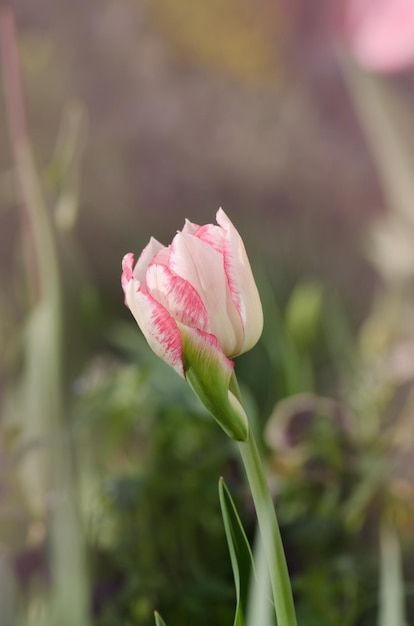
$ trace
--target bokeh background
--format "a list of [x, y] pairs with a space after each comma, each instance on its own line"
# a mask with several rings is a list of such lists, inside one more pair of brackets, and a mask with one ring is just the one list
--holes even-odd
[[[231, 624], [234, 601], [232, 577], [217, 495], [217, 479], [223, 474], [233, 494], [250, 538], [254, 540], [254, 514], [235, 450], [176, 375], [153, 356], [124, 305], [120, 285], [120, 261], [128, 250], [138, 254], [152, 234], [166, 245], [187, 218], [199, 224], [213, 222], [221, 205], [244, 238], [263, 301], [266, 327], [258, 347], [238, 360], [236, 368], [263, 450], [282, 528], [300, 624], [403, 626], [414, 619], [412, 594], [413, 550], [412, 380], [414, 376], [412, 277], [414, 270], [414, 128], [409, 114], [414, 86], [411, 59], [384, 73], [355, 55], [344, 28], [346, 2], [269, 0], [39, 0], [35, 3], [3, 1], [2, 94], [0, 110], [0, 624], [152, 625], [154, 608], [160, 611], [168, 624]], [[15, 160], [7, 101], [7, 56], [11, 50], [5, 13], [14, 17], [29, 136], [45, 211], [42, 217], [33, 208], [34, 223], [50, 224], [37, 237], [25, 212], [14, 177]]]

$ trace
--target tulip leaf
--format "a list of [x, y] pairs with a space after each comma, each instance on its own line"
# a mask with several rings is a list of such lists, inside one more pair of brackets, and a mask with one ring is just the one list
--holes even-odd
[[244, 626], [245, 622], [245, 616], [249, 591], [249, 583], [251, 575], [254, 570], [254, 562], [252, 552], [247, 538], [230, 493], [222, 478], [219, 480], [219, 493], [221, 509], [232, 566], [236, 592], [236, 608], [233, 626]]
[[154, 613], [155, 622], [156, 626], [166, 626], [165, 622], [163, 620], [160, 615], [156, 610]]

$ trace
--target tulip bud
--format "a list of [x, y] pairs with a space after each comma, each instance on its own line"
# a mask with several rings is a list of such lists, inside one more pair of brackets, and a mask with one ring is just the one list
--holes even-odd
[[230, 359], [250, 349], [259, 339], [263, 325], [263, 315], [259, 296], [242, 239], [221, 208], [217, 213], [217, 225], [210, 224], [199, 226], [187, 220], [182, 230], [177, 233], [170, 245], [166, 247], [152, 238], [140, 256], [135, 266], [133, 254], [129, 253], [123, 259], [122, 285], [126, 302], [153, 351], [182, 376], [228, 434], [238, 440], [246, 440], [248, 433], [247, 417], [239, 401], [230, 389], [234, 365]]

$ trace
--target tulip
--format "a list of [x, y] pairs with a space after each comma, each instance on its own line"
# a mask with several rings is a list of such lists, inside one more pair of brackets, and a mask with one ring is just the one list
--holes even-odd
[[194, 391], [228, 434], [237, 440], [246, 440], [248, 432], [247, 417], [241, 404], [233, 370], [234, 366], [232, 359], [253, 347], [261, 335], [263, 324], [263, 315], [259, 296], [242, 239], [221, 208], [216, 215], [217, 225], [209, 224], [200, 226], [186, 220], [182, 231], [178, 231], [170, 245], [166, 246], [152, 238], [141, 254], [135, 266], [133, 253], [125, 255], [122, 265], [123, 271], [121, 280], [126, 302], [152, 350], [190, 384]]
[[263, 315], [260, 300], [242, 239], [225, 213], [220, 209], [216, 214], [217, 225], [210, 224], [199, 226], [187, 220], [168, 248], [152, 238], [141, 254], [135, 266], [133, 253], [128, 253], [123, 260], [122, 284], [125, 300], [153, 351], [183, 377], [227, 434], [237, 441], [257, 512], [259, 527], [267, 560], [277, 622], [286, 626], [296, 626], [295, 612], [286, 561], [276, 515], [253, 432], [249, 428], [234, 372], [233, 358], [254, 346], [262, 333]]

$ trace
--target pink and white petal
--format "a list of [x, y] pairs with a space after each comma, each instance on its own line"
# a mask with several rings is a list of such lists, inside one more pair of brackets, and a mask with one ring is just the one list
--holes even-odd
[[125, 298], [124, 299], [125, 304], [127, 305], [126, 296], [126, 292], [127, 286], [130, 281], [134, 280], [133, 270], [134, 260], [134, 253], [128, 253], [123, 257], [122, 264], [122, 268], [121, 283]]
[[180, 331], [174, 319], [162, 305], [149, 294], [137, 289], [137, 281], [130, 281], [127, 285], [125, 294], [127, 303], [132, 313], [152, 350], [158, 356], [178, 372], [180, 376], [185, 377], [184, 370], [182, 340]]
[[155, 255], [151, 261], [149, 267], [154, 264], [163, 265], [168, 266], [169, 258], [169, 245], [168, 247], [164, 247], [160, 250]]
[[223, 230], [217, 225], [208, 224], [202, 226], [196, 230], [194, 234], [196, 237], [204, 241], [214, 248], [218, 252], [222, 255], [223, 247]]
[[244, 338], [239, 350], [238, 354], [243, 353], [255, 345], [261, 334], [263, 327], [263, 313], [259, 295], [242, 239], [234, 226], [223, 210], [219, 209], [216, 218], [218, 223], [224, 231], [223, 248], [224, 267], [233, 302], [240, 316], [244, 332]]
[[186, 280], [172, 273], [169, 268], [162, 265], [152, 264], [147, 271], [147, 290], [155, 299], [163, 305], [176, 320], [188, 326], [200, 329], [207, 332], [211, 332], [207, 310], [202, 300], [192, 285]]
[[193, 234], [201, 227], [187, 219], [186, 218], [184, 226], [181, 232], [185, 234]]
[[134, 275], [136, 279], [138, 279], [143, 286], [145, 285], [145, 279], [147, 270], [154, 257], [161, 251], [165, 249], [165, 246], [156, 240], [156, 239], [152, 237], [147, 245], [143, 250], [138, 260], [134, 269]]
[[188, 281], [204, 300], [203, 294], [213, 291], [222, 298], [224, 292], [225, 282], [223, 276], [222, 256], [215, 251], [211, 246], [192, 235], [186, 234], [179, 232], [173, 239], [170, 249], [169, 267], [172, 272]]
[[192, 235], [177, 233], [170, 247], [170, 268], [172, 272], [189, 282], [198, 293], [207, 311], [212, 332], [218, 339], [225, 354], [231, 356], [237, 353], [238, 347], [243, 340], [243, 329], [239, 314], [232, 301], [223, 264], [223, 257], [207, 243]]

